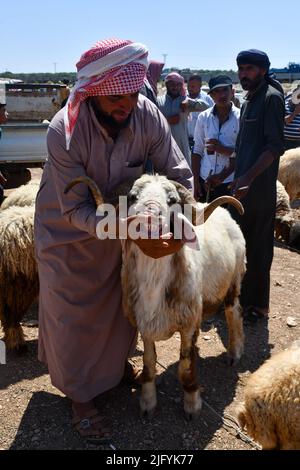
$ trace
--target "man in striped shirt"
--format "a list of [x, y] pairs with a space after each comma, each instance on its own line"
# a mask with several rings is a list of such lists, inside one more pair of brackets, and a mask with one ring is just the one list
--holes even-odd
[[292, 148], [300, 147], [300, 104], [295, 105], [292, 103], [291, 96], [293, 95], [288, 95], [285, 99], [285, 117], [284, 136], [285, 150], [294, 149]]

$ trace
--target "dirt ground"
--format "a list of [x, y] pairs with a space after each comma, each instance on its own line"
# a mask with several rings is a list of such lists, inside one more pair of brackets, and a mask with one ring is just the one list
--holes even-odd
[[[237, 367], [230, 367], [226, 361], [227, 330], [224, 317], [218, 316], [203, 324], [198, 342], [199, 350], [199, 375], [202, 388], [203, 408], [198, 418], [193, 421], [186, 421], [183, 411], [182, 394], [176, 375], [179, 355], [179, 335], [174, 335], [169, 341], [157, 343], [158, 364], [157, 369], [158, 408], [151, 420], [139, 417], [139, 389], [122, 384], [98, 397], [97, 404], [112, 430], [111, 442], [101, 445], [84, 441], [72, 428], [69, 399], [52, 386], [46, 367], [37, 361], [38, 328], [36, 324], [38, 310], [37, 305], [32, 306], [23, 322], [29, 351], [24, 357], [8, 353], [6, 365], [0, 365], [0, 449], [99, 449], [192, 450], [202, 449], [237, 450], [254, 450], [255, 446], [237, 432], [229, 416], [234, 416], [236, 406], [243, 396], [243, 389], [248, 376], [260, 366], [270, 355], [287, 347], [294, 340], [299, 339], [300, 323], [300, 254], [276, 246], [271, 275], [271, 312], [268, 322], [263, 320], [250, 324], [245, 323], [245, 353]], [[142, 344], [139, 340], [133, 362], [141, 366], [142, 354]], [[296, 326], [288, 326], [287, 317], [294, 317]], [[34, 170], [33, 174], [37, 175], [39, 170]]]

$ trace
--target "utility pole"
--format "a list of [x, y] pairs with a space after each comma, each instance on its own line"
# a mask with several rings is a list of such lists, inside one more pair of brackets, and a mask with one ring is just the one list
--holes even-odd
[[55, 62], [53, 63], [54, 67], [54, 72], [56, 75], [56, 70], [57, 62]]
[[162, 54], [163, 58], [163, 61], [166, 66], [166, 58], [168, 54], [164, 53]]

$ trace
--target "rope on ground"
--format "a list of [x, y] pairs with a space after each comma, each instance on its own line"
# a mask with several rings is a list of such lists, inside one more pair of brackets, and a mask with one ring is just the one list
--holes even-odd
[[254, 448], [261, 451], [261, 447], [255, 442], [247, 435], [244, 433], [240, 427], [238, 422], [235, 417], [231, 416], [229, 413], [225, 412], [221, 415], [202, 398], [203, 403], [222, 421], [227, 432], [229, 432], [228, 428], [229, 429], [234, 429], [235, 431], [235, 437], [239, 437], [242, 440], [250, 445]]
[[[202, 400], [206, 407], [223, 422], [224, 427], [226, 431], [233, 435], [228, 429], [234, 429], [235, 433], [234, 437], [239, 438], [257, 450], [261, 450], [261, 447], [242, 431], [236, 418], [232, 416], [226, 412], [223, 413], [223, 416], [218, 413], [207, 401], [202, 398]], [[157, 364], [161, 366], [168, 374], [175, 376], [174, 372], [171, 372], [161, 363], [157, 360]]]

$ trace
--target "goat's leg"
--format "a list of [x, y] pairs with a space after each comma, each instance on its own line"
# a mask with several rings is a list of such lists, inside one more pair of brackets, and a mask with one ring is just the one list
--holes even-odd
[[22, 327], [20, 324], [25, 314], [37, 296], [39, 286], [37, 276], [31, 280], [27, 280], [24, 276], [16, 276], [13, 280], [9, 280], [5, 285], [2, 291], [1, 310], [0, 317], [1, 317], [4, 334], [4, 340], [8, 350], [14, 350], [20, 354], [26, 352], [27, 348]]
[[140, 402], [140, 406], [141, 414], [148, 414], [148, 416], [151, 416], [156, 406], [157, 402], [155, 381], [156, 369], [156, 354], [155, 345], [154, 341], [149, 339], [143, 338], [144, 345], [143, 364], [143, 370], [140, 379], [142, 386]]
[[244, 338], [243, 325], [242, 310], [239, 302], [238, 293], [236, 287], [234, 286], [227, 295], [225, 299], [225, 313], [228, 329], [228, 345], [227, 352], [229, 357], [229, 361], [230, 365], [235, 365], [239, 360], [243, 353], [244, 347]]
[[181, 337], [180, 358], [178, 371], [178, 375], [184, 391], [184, 410], [189, 419], [193, 417], [201, 410], [202, 402], [200, 395], [200, 387], [197, 380], [197, 352], [196, 343], [199, 329], [198, 326], [195, 328], [187, 330], [187, 329], [180, 331]]
[[13, 318], [10, 311], [6, 311], [3, 318], [2, 323], [3, 330], [4, 334], [4, 341], [8, 350], [15, 350], [20, 354], [26, 351], [27, 348], [22, 327], [19, 322], [18, 318]]

